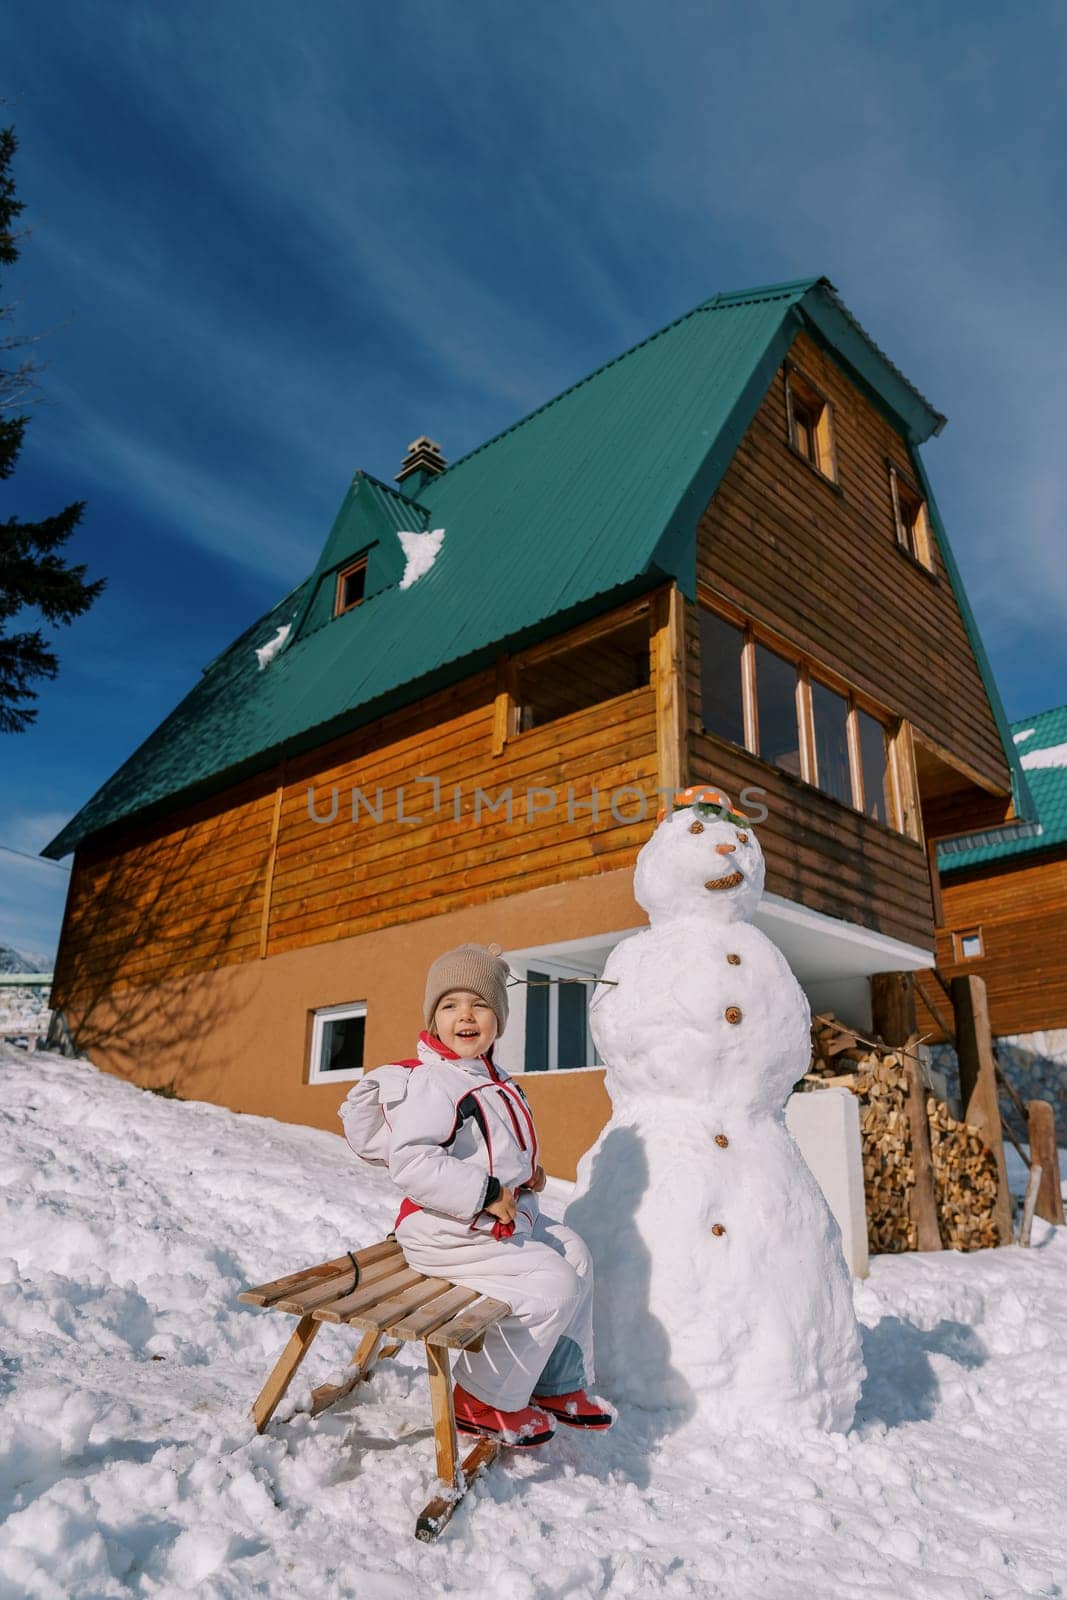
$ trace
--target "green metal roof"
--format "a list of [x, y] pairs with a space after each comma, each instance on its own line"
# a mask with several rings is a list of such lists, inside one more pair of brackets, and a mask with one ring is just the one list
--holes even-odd
[[[866, 336], [822, 277], [711, 298], [424, 483], [413, 497], [357, 472], [312, 575], [211, 663], [190, 693], [41, 853], [57, 860], [92, 834], [120, 822], [173, 809], [483, 668], [504, 648], [519, 648], [671, 578], [692, 599], [696, 594], [696, 526], [800, 327], [830, 346], [916, 445], [941, 428], [942, 418]], [[396, 532], [445, 529], [443, 546], [431, 569], [405, 590], [398, 586], [405, 562]], [[333, 588], [341, 565], [368, 552], [367, 598], [358, 607], [333, 618]], [[290, 634], [263, 670], [255, 653], [286, 625]]]
[[938, 859], [942, 874], [1031, 855], [1067, 843], [1067, 705], [1010, 724], [1010, 731], [1032, 797], [1034, 822], [1000, 828], [938, 845]]

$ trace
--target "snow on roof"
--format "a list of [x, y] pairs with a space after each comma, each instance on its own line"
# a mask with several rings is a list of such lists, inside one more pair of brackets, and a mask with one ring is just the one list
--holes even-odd
[[1030, 751], [1023, 754], [1021, 758], [1021, 764], [1027, 769], [1062, 767], [1067, 766], [1067, 742], [1054, 746]]
[[293, 624], [289, 623], [279, 627], [273, 637], [264, 645], [256, 648], [255, 652], [261, 672], [277, 654], [289, 636]]
[[431, 569], [443, 543], [445, 528], [439, 528], [427, 531], [398, 530], [397, 535], [406, 556], [406, 566], [398, 586], [405, 590]]

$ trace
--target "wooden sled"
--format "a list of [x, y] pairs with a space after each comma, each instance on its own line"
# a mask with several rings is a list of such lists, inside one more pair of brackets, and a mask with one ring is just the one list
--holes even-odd
[[480, 1350], [487, 1330], [511, 1311], [508, 1305], [436, 1277], [426, 1277], [409, 1267], [392, 1235], [382, 1242], [241, 1292], [238, 1301], [299, 1317], [297, 1325], [251, 1409], [258, 1432], [263, 1433], [323, 1322], [344, 1323], [366, 1330], [351, 1361], [350, 1373], [341, 1384], [323, 1384], [312, 1392], [311, 1416], [319, 1415], [370, 1377], [378, 1361], [395, 1355], [406, 1341], [421, 1340], [425, 1345], [440, 1488], [417, 1518], [415, 1536], [429, 1543], [437, 1538], [475, 1477], [492, 1463], [500, 1450], [500, 1441], [482, 1437], [461, 1463], [455, 1421], [449, 1349]]

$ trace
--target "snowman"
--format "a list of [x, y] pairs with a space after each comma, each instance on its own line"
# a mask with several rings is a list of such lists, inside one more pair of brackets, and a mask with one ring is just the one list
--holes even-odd
[[753, 830], [718, 790], [690, 789], [681, 793], [637, 858], [633, 891], [651, 926], [614, 947], [590, 1006], [591, 1031], [603, 1061], [614, 1114], [581, 1165], [565, 1221], [584, 1237], [593, 1255], [596, 1277], [594, 1325], [598, 1384], [619, 1404], [674, 1410], [713, 1427], [848, 1429], [864, 1373], [848, 1271], [835, 1219], [785, 1125], [785, 1100], [810, 1061], [810, 1007], [781, 952], [752, 922], [764, 886], [764, 858]]

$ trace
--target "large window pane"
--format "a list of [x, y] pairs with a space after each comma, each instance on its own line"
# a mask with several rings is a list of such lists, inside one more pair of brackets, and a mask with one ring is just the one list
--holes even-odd
[[527, 1072], [547, 1070], [549, 1063], [549, 1027], [550, 989], [548, 973], [528, 969], [527, 974], [525, 1056], [523, 1069]]
[[885, 732], [882, 724], [860, 710], [858, 716], [866, 816], [890, 825], [891, 819], [889, 796], [889, 779]]
[[759, 726], [759, 754], [762, 759], [800, 777], [801, 770], [796, 703], [796, 689], [797, 675], [795, 666], [758, 643], [756, 649], [756, 671]]
[[583, 981], [565, 982], [558, 984], [558, 1064], [560, 1068], [584, 1067], [586, 1063], [586, 1024], [587, 986]]
[[700, 614], [702, 719], [703, 727], [729, 741], [742, 746], [745, 742], [742, 692], [741, 657], [744, 638], [743, 631], [711, 611], [702, 610]]
[[847, 732], [848, 705], [846, 699], [823, 684], [813, 680], [811, 684], [817, 769], [817, 783], [821, 790], [850, 805], [853, 799], [851, 782]]

